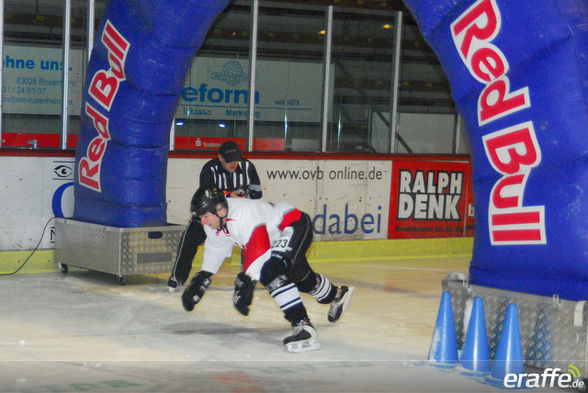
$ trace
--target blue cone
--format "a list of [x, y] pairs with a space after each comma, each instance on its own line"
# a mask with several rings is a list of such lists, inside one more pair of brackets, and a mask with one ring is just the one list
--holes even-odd
[[461, 363], [462, 367], [473, 372], [482, 374], [490, 372], [490, 358], [483, 302], [483, 298], [475, 297], [474, 301], [465, 341], [461, 356]]
[[525, 372], [523, 359], [518, 318], [517, 305], [511, 303], [508, 307], [503, 327], [496, 352], [491, 374], [492, 378], [502, 381], [507, 374], [522, 374]]
[[450, 291], [443, 292], [432, 340], [429, 352], [428, 360], [434, 362], [432, 365], [443, 367], [453, 367], [457, 365], [458, 361], [455, 327], [452, 309]]

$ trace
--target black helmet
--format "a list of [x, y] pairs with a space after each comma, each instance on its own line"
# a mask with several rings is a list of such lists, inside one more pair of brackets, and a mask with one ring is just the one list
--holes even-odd
[[217, 205], [221, 204], [224, 208], [228, 209], [228, 204], [223, 191], [214, 186], [210, 187], [201, 187], [196, 191], [191, 200], [190, 209], [193, 214], [197, 216], [201, 216], [209, 212], [217, 215]]

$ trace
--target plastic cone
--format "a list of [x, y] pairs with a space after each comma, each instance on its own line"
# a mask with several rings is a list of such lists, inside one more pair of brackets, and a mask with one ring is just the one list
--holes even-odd
[[465, 343], [461, 355], [461, 363], [462, 367], [476, 373], [490, 373], [490, 358], [483, 302], [483, 298], [475, 297], [472, 311], [468, 326]]
[[451, 302], [451, 296], [449, 291], [443, 292], [432, 340], [429, 352], [428, 360], [433, 363], [431, 365], [443, 367], [452, 367], [458, 364], [457, 348], [455, 328]]
[[507, 374], [524, 374], [524, 364], [523, 360], [518, 318], [517, 305], [511, 303], [508, 307], [503, 327], [496, 352], [494, 361], [492, 368], [491, 377], [496, 381], [503, 381]]

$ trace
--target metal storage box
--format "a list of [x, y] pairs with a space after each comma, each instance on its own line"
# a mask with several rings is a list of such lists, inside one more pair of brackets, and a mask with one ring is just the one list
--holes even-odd
[[125, 276], [136, 274], [145, 274], [171, 272], [177, 252], [177, 248], [185, 226], [171, 224], [166, 226], [130, 228], [124, 228], [108, 226], [68, 219], [57, 218], [55, 228], [55, 260], [63, 272], [67, 272], [68, 265], [116, 275], [120, 284], [124, 283]]
[[584, 379], [588, 372], [588, 309], [585, 301], [576, 301], [563, 300], [556, 296], [547, 297], [474, 285], [470, 284], [464, 273], [452, 273], [442, 282], [443, 291], [449, 291], [451, 295], [458, 350], [463, 348], [469, 320], [472, 311], [473, 299], [480, 296], [483, 300], [491, 359], [495, 356], [508, 305], [512, 303], [517, 305], [521, 344], [525, 366], [542, 369], [549, 368], [560, 368], [565, 371], [571, 365], [579, 369]]

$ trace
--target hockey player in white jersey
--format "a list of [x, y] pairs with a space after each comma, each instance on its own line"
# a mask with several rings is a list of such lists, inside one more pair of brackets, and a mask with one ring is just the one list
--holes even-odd
[[312, 224], [309, 216], [285, 201], [273, 205], [265, 201], [236, 198], [225, 198], [223, 192], [213, 186], [198, 189], [192, 198], [191, 207], [192, 214], [200, 219], [206, 233], [202, 268], [192, 279], [182, 295], [182, 301], [186, 311], [191, 311], [200, 300], [225, 259], [231, 256], [233, 245], [242, 248], [243, 271], [236, 277], [233, 301], [235, 308], [244, 315], [248, 315], [256, 281], [260, 281], [267, 289], [294, 329], [293, 333], [282, 341], [289, 352], [303, 352], [320, 348], [316, 332], [310, 321], [299, 292], [309, 293], [321, 304], [330, 304], [328, 320], [336, 323], [347, 306], [353, 292], [353, 287], [333, 285], [325, 275], [314, 273], [307, 260], [305, 254], [312, 241]]

